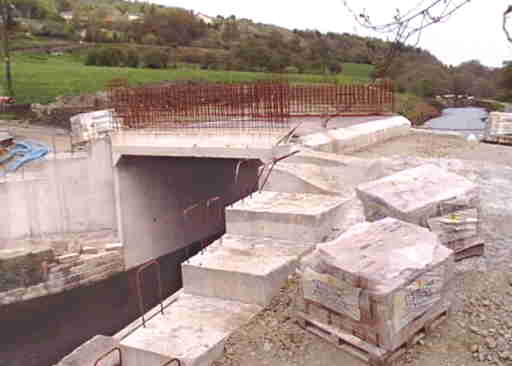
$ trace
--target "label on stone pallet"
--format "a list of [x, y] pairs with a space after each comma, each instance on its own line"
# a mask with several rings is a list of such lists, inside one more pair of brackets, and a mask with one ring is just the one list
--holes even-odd
[[361, 289], [353, 287], [351, 283], [336, 278], [327, 274], [320, 274], [309, 269], [306, 269], [303, 275], [303, 282], [304, 298], [320, 304], [340, 314], [345, 315], [360, 322], [361, 318], [359, 300]]
[[444, 266], [438, 266], [438, 267], [426, 273], [419, 277], [395, 295], [394, 302], [395, 315], [394, 318], [395, 330], [401, 329], [419, 316], [426, 312], [433, 305], [441, 299], [444, 282]]

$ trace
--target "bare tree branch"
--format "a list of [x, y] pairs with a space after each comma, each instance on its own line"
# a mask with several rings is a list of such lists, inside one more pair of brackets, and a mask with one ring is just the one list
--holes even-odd
[[421, 0], [414, 5], [405, 12], [397, 9], [391, 20], [385, 22], [381, 24], [375, 23], [366, 9], [360, 11], [356, 11], [349, 4], [349, 0], [342, 0], [345, 7], [352, 15], [358, 24], [364, 28], [379, 34], [394, 38], [380, 66], [381, 73], [386, 74], [393, 63], [394, 60], [400, 53], [402, 46], [416, 37], [412, 46], [416, 47], [420, 43], [422, 31], [430, 27], [435, 24], [441, 23], [446, 21], [464, 6], [468, 4], [471, 0]]
[[508, 42], [512, 44], [512, 37], [507, 27], [508, 23], [508, 16], [511, 12], [512, 14], [512, 5], [510, 5], [503, 14], [503, 30], [507, 38]]

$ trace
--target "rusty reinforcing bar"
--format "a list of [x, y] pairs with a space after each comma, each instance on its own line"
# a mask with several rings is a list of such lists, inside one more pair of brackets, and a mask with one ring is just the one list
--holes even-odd
[[148, 268], [152, 266], [155, 266], [157, 270], [157, 278], [159, 294], [160, 306], [162, 315], [164, 314], [163, 297], [163, 293], [162, 286], [160, 265], [157, 260], [150, 260], [140, 267], [137, 271], [136, 276], [137, 292], [139, 303], [139, 308], [142, 320], [143, 327], [146, 327], [146, 324], [144, 314], [144, 305], [142, 289], [141, 273]]

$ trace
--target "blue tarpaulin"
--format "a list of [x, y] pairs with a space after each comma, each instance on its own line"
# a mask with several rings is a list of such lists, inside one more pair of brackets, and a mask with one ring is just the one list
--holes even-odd
[[48, 146], [39, 142], [31, 141], [16, 141], [15, 146], [9, 150], [7, 154], [1, 157], [0, 158], [0, 163], [3, 163], [9, 160], [13, 160], [7, 165], [6, 170], [7, 173], [14, 172], [22, 166], [27, 163], [41, 158], [48, 154], [50, 150]]

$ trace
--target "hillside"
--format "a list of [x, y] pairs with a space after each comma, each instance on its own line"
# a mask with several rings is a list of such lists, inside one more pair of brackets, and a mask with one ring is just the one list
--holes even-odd
[[[125, 79], [132, 85], [157, 82], [164, 80], [189, 80], [223, 82], [234, 82], [264, 80], [272, 78], [285, 79], [293, 83], [317, 83], [326, 81], [326, 77], [322, 75], [304, 74], [272, 74], [260, 72], [248, 72], [213, 70], [203, 70], [193, 65], [182, 65], [178, 68], [161, 70], [108, 67], [84, 66], [80, 55], [49, 56], [44, 54], [15, 54], [13, 64], [16, 94], [17, 101], [21, 103], [47, 103], [62, 95], [75, 95], [94, 92], [104, 89], [106, 83], [115, 78]], [[328, 81], [343, 83], [363, 82], [368, 81], [372, 68], [368, 65], [344, 64], [345, 73], [330, 77]], [[0, 78], [4, 77], [0, 71]]]
[[[471, 94], [479, 97], [492, 98], [504, 97], [508, 94], [502, 84], [503, 72], [499, 69], [490, 69], [473, 60], [456, 67], [445, 65], [429, 52], [419, 48], [401, 45], [401, 55], [385, 73], [380, 67], [391, 44], [379, 39], [362, 37], [351, 34], [323, 33], [313, 30], [288, 29], [274, 25], [256, 23], [248, 19], [238, 19], [233, 16], [226, 18], [219, 16], [206, 17], [193, 11], [143, 2], [116, 0], [10, 0], [15, 7], [12, 15], [11, 48], [30, 52], [73, 48], [93, 45], [97, 49], [88, 53], [102, 53], [101, 49], [107, 49], [103, 55], [83, 53], [82, 61], [91, 66], [127, 66], [141, 68], [166, 68], [186, 64], [188, 68], [192, 65], [203, 70], [287, 74], [291, 75], [308, 74], [335, 76], [340, 74], [348, 80], [364, 81], [371, 77], [386, 77], [395, 80], [398, 91], [411, 93], [423, 97], [429, 97], [439, 94]], [[365, 65], [360, 67], [361, 72], [356, 76], [354, 64]], [[314, 81], [323, 80], [319, 75]]]

